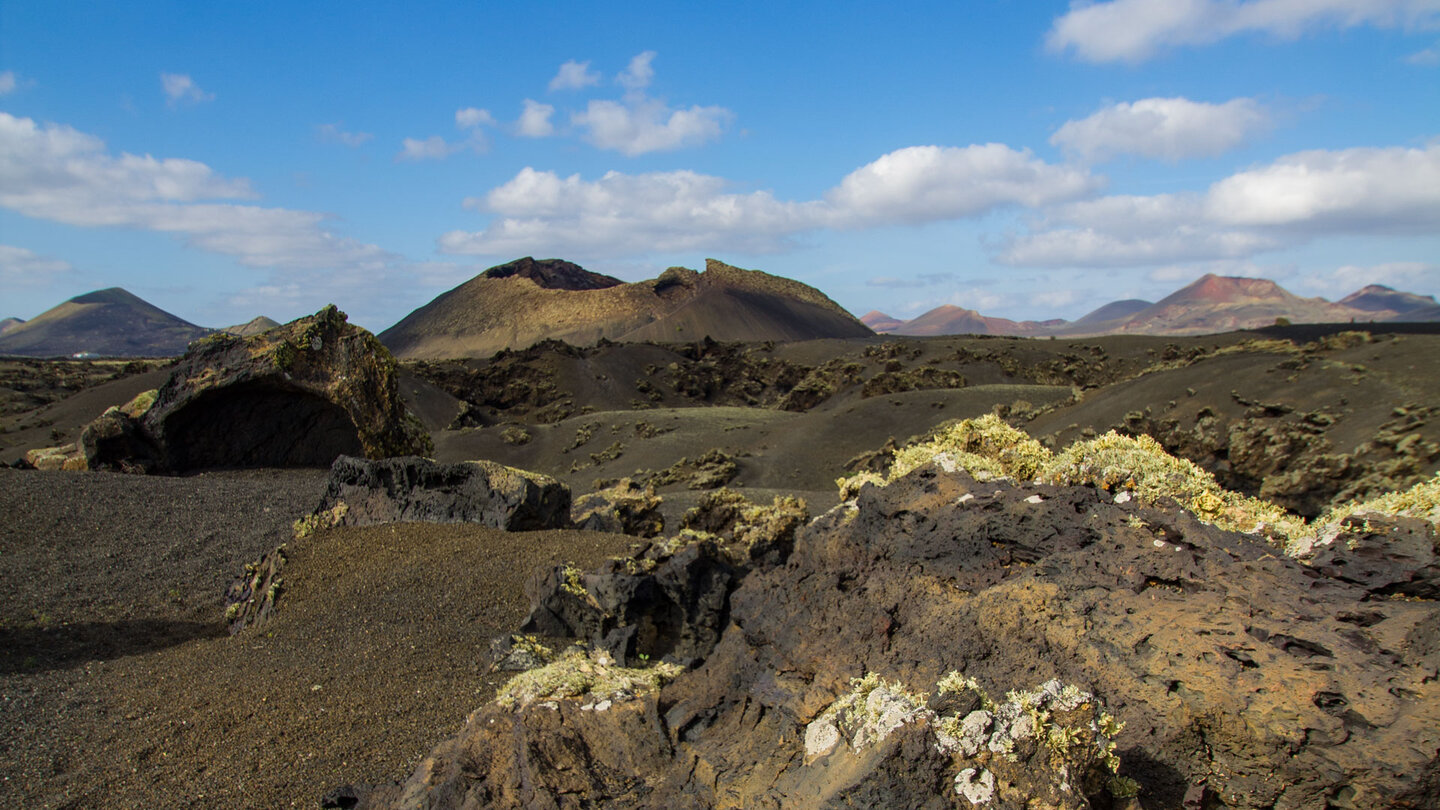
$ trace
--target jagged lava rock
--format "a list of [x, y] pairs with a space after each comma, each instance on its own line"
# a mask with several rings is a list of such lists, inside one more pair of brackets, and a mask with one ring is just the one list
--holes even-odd
[[372, 460], [343, 456], [333, 463], [326, 490], [315, 515], [333, 515], [332, 525], [368, 525], [397, 522], [476, 523], [488, 527], [514, 531], [565, 528], [570, 526], [571, 495], [567, 486], [551, 477], [483, 460], [446, 464], [414, 456]]
[[576, 528], [587, 530], [627, 534], [642, 537], [655, 537], [664, 530], [664, 519], [659, 509], [662, 500], [650, 486], [642, 487], [628, 478], [623, 478], [611, 486], [577, 498], [572, 505], [572, 517]]
[[[1059, 487], [976, 481], [928, 463], [884, 487], [864, 484], [855, 500], [837, 507], [802, 529], [785, 564], [751, 570], [729, 597], [727, 627], [703, 664], [616, 714], [585, 712], [579, 697], [514, 711], [492, 703], [473, 714], [463, 732], [422, 761], [407, 784], [371, 792], [362, 807], [575, 806], [579, 788], [586, 806], [627, 807], [964, 807], [989, 794], [988, 808], [1022, 807], [1025, 795], [1058, 797], [1062, 807], [1123, 806], [1072, 772], [1007, 770], [1005, 746], [936, 753], [937, 734], [905, 712], [883, 751], [818, 754], [820, 739], [805, 747], [806, 730], [862, 677], [882, 677], [895, 694], [922, 692], [957, 670], [993, 696], [1057, 679], [1096, 695], [1126, 725], [1116, 734], [1121, 775], [1137, 780], [1145, 807], [1440, 807], [1440, 610], [1434, 602], [1392, 599], [1284, 557], [1259, 540], [1206, 525], [1172, 504], [1156, 507], [1087, 486]], [[648, 752], [625, 763], [633, 779], [612, 780], [621, 736], [624, 748]], [[555, 747], [579, 754], [565, 759], [530, 754]], [[1008, 773], [1033, 781], [1002, 791]]]
[[403, 407], [398, 391], [394, 359], [370, 332], [347, 323], [346, 316], [332, 305], [313, 315], [247, 338], [219, 332], [192, 343], [146, 409], [136, 415], [112, 410], [84, 430], [80, 444], [90, 469], [140, 469], [157, 472], [181, 472], [201, 468], [327, 466], [342, 453], [377, 458], [431, 451], [433, 444], [420, 422]]
[[1350, 516], [1342, 522], [1339, 533], [1330, 543], [1319, 547], [1306, 562], [1328, 575], [1361, 585], [1378, 597], [1397, 595], [1433, 600], [1440, 599], [1440, 557], [1437, 553], [1436, 525], [1425, 519], [1377, 514], [1363, 514]]

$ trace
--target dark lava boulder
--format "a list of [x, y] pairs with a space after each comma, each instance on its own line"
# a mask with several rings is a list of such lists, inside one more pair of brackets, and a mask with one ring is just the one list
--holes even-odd
[[[750, 569], [729, 596], [723, 633], [700, 665], [660, 687], [613, 695], [594, 685], [598, 664], [576, 659], [524, 674], [529, 702], [499, 700], [474, 712], [463, 730], [421, 762], [406, 783], [369, 791], [360, 806], [376, 808], [543, 807], [1124, 807], [1177, 808], [1440, 807], [1440, 609], [1434, 601], [1385, 595], [1398, 573], [1367, 565], [1366, 585], [1290, 560], [1251, 536], [1221, 531], [1175, 507], [1123, 502], [1094, 487], [982, 483], [931, 464], [882, 487], [872, 485], [802, 529], [784, 563]], [[694, 596], [713, 592], [714, 577], [737, 572], [721, 554], [707, 580], [699, 547], [646, 620], [639, 599], [625, 603], [631, 628], [683, 621], [684, 580], [698, 584]], [[618, 579], [574, 574], [561, 583], [576, 600], [600, 605], [613, 597], [594, 588]]]
[[342, 456], [332, 465], [327, 488], [314, 514], [328, 525], [359, 526], [399, 522], [471, 523], [511, 531], [570, 528], [571, 495], [567, 486], [551, 477], [483, 460], [444, 464], [414, 456], [373, 460]]
[[88, 469], [119, 469], [177, 473], [202, 468], [326, 466], [343, 454], [375, 458], [429, 452], [433, 446], [423, 426], [400, 402], [393, 357], [370, 332], [347, 323], [346, 316], [331, 305], [313, 315], [247, 338], [220, 332], [194, 342], [144, 408], [113, 409], [83, 431], [79, 446]]

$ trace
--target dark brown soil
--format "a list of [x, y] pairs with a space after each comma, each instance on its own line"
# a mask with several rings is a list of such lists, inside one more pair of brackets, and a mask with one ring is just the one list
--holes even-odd
[[47, 808], [314, 807], [323, 793], [341, 782], [395, 780], [491, 696], [499, 677], [488, 674], [488, 641], [520, 623], [528, 607], [522, 588], [531, 570], [568, 559], [585, 568], [626, 550], [633, 537], [578, 532], [507, 533], [467, 526], [407, 524], [335, 530], [292, 544], [280, 614], [260, 631], [226, 636], [221, 611], [223, 588], [242, 566], [287, 535], [290, 522], [313, 507], [325, 480], [321, 471], [218, 473], [181, 478], [0, 471], [0, 582], [0, 806]]

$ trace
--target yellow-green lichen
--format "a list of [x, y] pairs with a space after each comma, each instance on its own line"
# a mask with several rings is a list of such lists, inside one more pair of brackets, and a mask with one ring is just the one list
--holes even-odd
[[1209, 473], [1190, 461], [1170, 455], [1155, 439], [1145, 435], [1133, 437], [1111, 431], [1102, 436], [1075, 443], [1053, 458], [1040, 474], [1040, 478], [1048, 483], [1063, 485], [1089, 484], [1108, 490], [1124, 490], [1152, 503], [1170, 497], [1198, 517], [1223, 529], [1260, 535], [1280, 544], [1307, 531], [1305, 521], [1272, 503], [1223, 489]]
[[304, 539], [314, 535], [318, 530], [332, 528], [341, 524], [349, 509], [348, 504], [344, 501], [337, 501], [331, 508], [297, 519], [292, 526], [292, 531], [294, 539]]
[[930, 439], [898, 452], [889, 476], [893, 480], [945, 453], [960, 468], [988, 473], [993, 477], [1007, 477], [1025, 481], [1032, 480], [1051, 459], [1050, 451], [1022, 431], [1009, 425], [993, 413], [978, 418], [961, 420], [941, 428]]
[[139, 394], [119, 409], [131, 418], [138, 418], [144, 415], [153, 405], [158, 394], [158, 389], [150, 389]]
[[519, 709], [537, 702], [592, 695], [598, 699], [615, 700], [657, 690], [684, 671], [680, 665], [663, 662], [644, 668], [631, 668], [616, 665], [604, 655], [593, 657], [575, 650], [542, 667], [521, 673], [502, 686], [497, 694], [496, 703], [504, 708]]
[[1316, 522], [1320, 525], [1337, 524], [1351, 516], [1372, 513], [1420, 518], [1440, 526], [1440, 472], [1433, 477], [1406, 490], [1388, 493], [1362, 502], [1352, 502], [1335, 508]]
[[[881, 487], [930, 462], [948, 471], [964, 470], [980, 480], [1001, 476], [1060, 485], [1090, 485], [1118, 493], [1117, 501], [1135, 496], [1152, 503], [1170, 498], [1200, 519], [1227, 530], [1261, 536], [1293, 556], [1304, 557], [1317, 546], [1333, 541], [1346, 517], [1371, 513], [1422, 518], [1440, 526], [1440, 474], [1407, 490], [1337, 507], [1312, 524], [1271, 502], [1223, 489], [1211, 474], [1190, 461], [1170, 454], [1151, 436], [1127, 436], [1114, 432], [1078, 442], [1053, 455], [1037, 442], [992, 414], [949, 424], [925, 440], [899, 451], [887, 476], [867, 471], [836, 480], [842, 501], [853, 499], [866, 483]], [[1132, 516], [1126, 524], [1138, 528], [1146, 526], [1142, 519]]]
[[583, 599], [589, 599], [590, 595], [583, 582], [583, 572], [572, 564], [566, 563], [561, 570], [562, 581], [560, 586], [562, 591]]
[[864, 485], [868, 483], [883, 487], [889, 482], [885, 476], [874, 472], [864, 471], [851, 476], [837, 478], [835, 482], [839, 492], [840, 501], [847, 501], [857, 496]]

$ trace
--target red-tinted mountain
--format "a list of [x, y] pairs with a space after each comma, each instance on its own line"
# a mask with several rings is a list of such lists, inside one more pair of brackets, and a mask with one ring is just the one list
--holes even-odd
[[0, 335], [0, 354], [35, 356], [58, 356], [85, 353], [103, 356], [169, 356], [183, 353], [189, 342], [208, 334], [211, 330], [192, 324], [158, 308], [119, 287], [92, 292], [73, 298]]
[[1266, 279], [1207, 275], [1152, 305], [1138, 311], [1114, 327], [1103, 331], [1163, 335], [1205, 334], [1271, 326], [1280, 318], [1296, 323], [1342, 322], [1363, 318], [1370, 319], [1369, 313], [1318, 298], [1304, 298], [1291, 294], [1273, 281]]
[[860, 321], [877, 333], [887, 333], [904, 324], [905, 322], [877, 310], [873, 310], [860, 317]]
[[952, 305], [944, 305], [928, 311], [917, 317], [889, 330], [893, 334], [916, 336], [925, 336], [958, 334], [1013, 335], [1019, 336], [1044, 334], [1064, 324], [1064, 320], [1036, 321], [1015, 321], [1007, 319], [985, 316], [976, 311]]
[[674, 266], [652, 280], [628, 283], [590, 272], [568, 261], [524, 259], [494, 268], [441, 295], [380, 334], [380, 340], [400, 358], [484, 357], [503, 349], [523, 348], [551, 337], [582, 346], [601, 340], [670, 342], [696, 340], [706, 336], [723, 341], [782, 341], [869, 336], [873, 331], [818, 290], [802, 283], [761, 272], [736, 268], [710, 258], [704, 272]]
[[1394, 313], [1389, 317], [1384, 320], [1437, 320], [1436, 315], [1440, 315], [1440, 305], [1433, 296], [1424, 296], [1395, 290], [1383, 285], [1373, 284], [1365, 287], [1340, 300], [1338, 304], [1357, 309], [1375, 313], [1379, 316], [1385, 313]]
[[1100, 307], [1077, 320], [1017, 321], [983, 315], [975, 311], [953, 306], [941, 306], [909, 321], [899, 321], [876, 311], [862, 319], [878, 331], [903, 335], [981, 334], [1031, 336], [1082, 336], [1121, 333], [1164, 335], [1206, 334], [1271, 326], [1282, 318], [1293, 323], [1416, 321], [1440, 321], [1440, 303], [1433, 297], [1399, 291], [1380, 285], [1370, 285], [1337, 302], [1294, 295], [1268, 279], [1217, 276], [1211, 273], [1157, 302], [1134, 299], [1118, 300]]
[[3, 334], [18, 326], [22, 325], [25, 321], [18, 318], [9, 317], [2, 320], [0, 320], [0, 334]]

